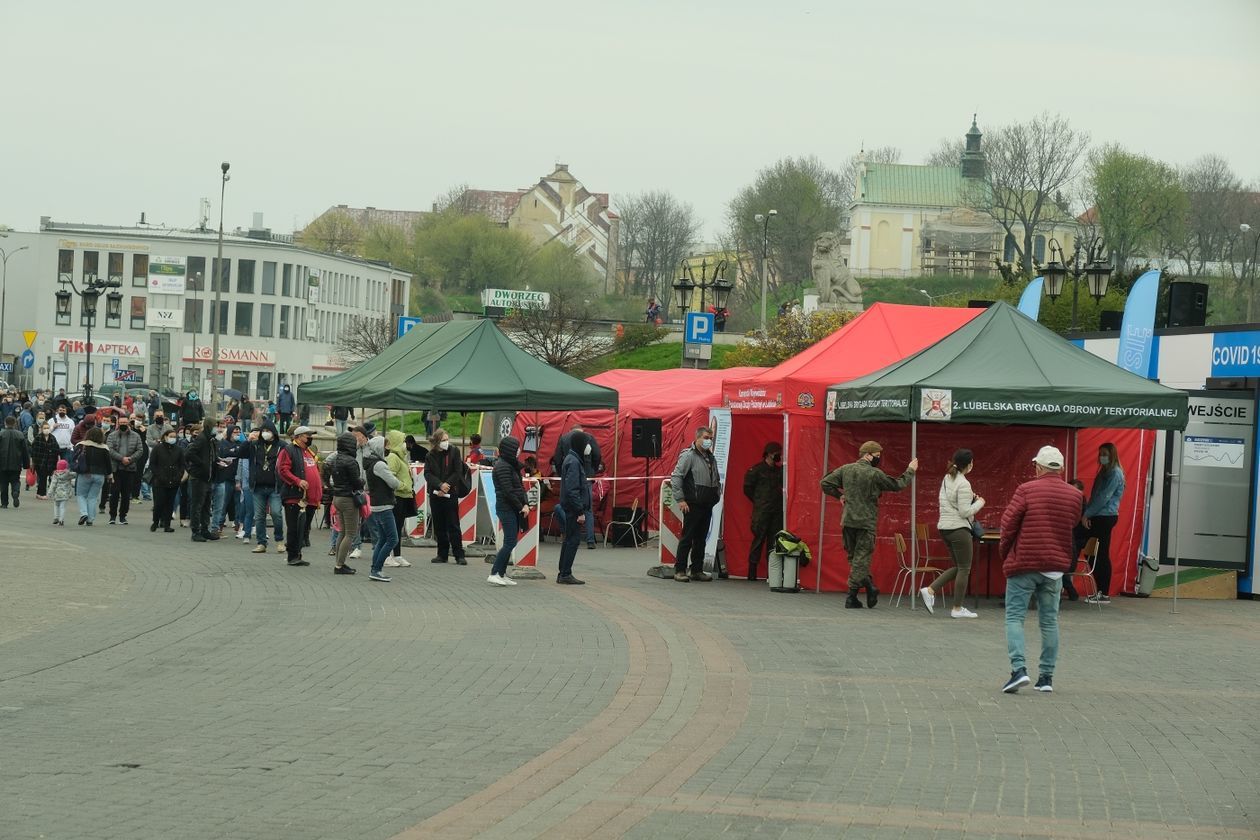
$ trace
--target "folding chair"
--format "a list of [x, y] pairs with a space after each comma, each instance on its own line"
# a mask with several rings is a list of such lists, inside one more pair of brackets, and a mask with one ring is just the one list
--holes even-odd
[[[635, 548], [639, 548], [640, 542], [637, 526], [637, 523], [640, 501], [637, 497], [633, 501], [627, 520], [621, 521], [613, 519], [608, 522], [604, 531], [604, 543], [607, 547], [610, 532], [612, 527], [617, 526], [626, 526], [629, 530]], [[617, 544], [620, 545], [620, 538]]]
[[[1099, 539], [1091, 536], [1086, 542], [1081, 553], [1073, 562], [1072, 570], [1066, 573], [1066, 577], [1071, 579], [1086, 578], [1090, 580], [1093, 591], [1098, 589], [1094, 574], [1099, 546]], [[1095, 604], [1101, 613], [1102, 603]], [[1078, 570], [1078, 563], [1084, 563], [1084, 567]]]
[[922, 579], [918, 576], [930, 573], [938, 575], [944, 570], [931, 565], [911, 565], [909, 560], [907, 543], [900, 532], [893, 534], [899, 563], [899, 569], [892, 593], [896, 599], [893, 606], [899, 606], [904, 585], [904, 593], [910, 596], [912, 608], [917, 590], [917, 582]]

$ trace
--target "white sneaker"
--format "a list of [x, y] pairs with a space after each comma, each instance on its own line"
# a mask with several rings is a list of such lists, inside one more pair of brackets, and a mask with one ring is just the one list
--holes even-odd
[[930, 587], [924, 587], [919, 590], [919, 592], [929, 614], [934, 614], [935, 595]]
[[349, 554], [349, 559], [358, 559], [361, 557], [361, 553], [360, 549], [356, 548]]
[[394, 558], [396, 566], [403, 567], [409, 567], [413, 564], [401, 557], [396, 557], [398, 558]]
[[517, 585], [517, 581], [513, 580], [505, 575], [500, 578], [504, 584], [509, 586], [513, 586]]
[[383, 562], [383, 566], [388, 567], [399, 567], [401, 564], [396, 560], [392, 558], [388, 558]]
[[487, 577], [487, 583], [499, 586], [505, 586], [509, 585], [506, 579], [498, 575], [492, 574]]
[[976, 613], [969, 610], [965, 607], [960, 607], [951, 610], [951, 618], [969, 618], [973, 619], [979, 617]]

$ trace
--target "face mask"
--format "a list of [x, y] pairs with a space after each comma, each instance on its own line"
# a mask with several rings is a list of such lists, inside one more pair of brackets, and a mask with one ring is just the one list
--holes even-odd
[[173, 445], [176, 441], [176, 437], [173, 435], [169, 435], [164, 438], [165, 443], [169, 445]]
[[58, 417], [63, 419], [66, 417], [66, 413], [64, 411], [58, 413]]
[[262, 438], [266, 441], [270, 441], [273, 439], [273, 435], [270, 431], [266, 431], [262, 433]]
[[592, 446], [588, 443], [584, 449], [584, 455], [588, 456], [592, 454]]
[[1098, 461], [1099, 459], [1099, 464], [1104, 466], [1108, 465], [1110, 460], [1108, 455], [1100, 455]]
[[872, 466], [879, 466], [883, 457], [879, 455], [872, 456], [871, 462], [870, 462]]
[[225, 439], [226, 433], [223, 429], [219, 429], [215, 431], [215, 437], [220, 440]]
[[238, 442], [245, 442], [246, 438], [245, 434], [241, 433], [238, 433], [237, 438], [236, 438]]
[[125, 433], [125, 432], [129, 431], [129, 425], [119, 425], [118, 430]]
[[159, 426], [163, 425], [164, 421], [164, 418], [159, 416], [155, 418], [155, 424]]
[[198, 396], [196, 392], [188, 394], [188, 398], [191, 400], [198, 400]]
[[439, 444], [439, 449], [443, 451], [447, 451], [450, 445], [449, 441], [444, 439]]
[[108, 424], [103, 424], [101, 427], [102, 431], [107, 433], [112, 430], [112, 426]]
[[783, 462], [780, 457], [776, 457], [773, 462], [774, 467], [781, 467]]
[[702, 448], [709, 451], [712, 447], [712, 439], [702, 439], [701, 444]]
[[188, 438], [188, 433], [186, 432], [181, 432], [179, 436], [181, 438], [179, 439], [187, 440]]

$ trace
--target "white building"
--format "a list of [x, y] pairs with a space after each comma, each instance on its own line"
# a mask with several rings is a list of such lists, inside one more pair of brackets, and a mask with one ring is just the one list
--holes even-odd
[[[52, 385], [76, 392], [88, 378], [87, 325], [82, 298], [73, 294], [59, 307], [58, 291], [82, 288], [87, 277], [122, 281], [111, 302], [102, 294], [91, 330], [91, 378], [95, 387], [118, 380], [117, 369], [148, 385], [207, 391], [216, 292], [210, 279], [217, 275], [217, 231], [145, 227], [127, 228], [53, 222], [45, 216], [37, 232], [8, 231], [1, 245], [9, 254], [1, 359], [15, 363], [0, 378], [30, 386]], [[336, 355], [335, 343], [355, 315], [394, 319], [406, 313], [411, 275], [374, 262], [319, 253], [271, 238], [256, 215], [253, 230], [224, 236], [225, 277], [218, 316], [222, 384], [255, 396], [274, 397], [283, 382], [295, 384], [324, 378], [346, 368]], [[26, 340], [33, 332], [29, 358], [23, 359]]]

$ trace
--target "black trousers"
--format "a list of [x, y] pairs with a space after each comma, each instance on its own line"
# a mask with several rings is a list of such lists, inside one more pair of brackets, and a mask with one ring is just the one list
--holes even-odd
[[712, 517], [713, 505], [689, 504], [689, 510], [684, 515], [683, 526], [676, 557], [675, 572], [686, 574], [688, 566], [688, 556], [690, 556], [691, 573], [696, 574], [703, 572], [705, 544]]
[[0, 505], [7, 507], [10, 501], [10, 493], [15, 503], [19, 500], [22, 470], [4, 470], [0, 472]]
[[47, 496], [47, 485], [51, 473], [42, 469], [37, 469], [37, 496]]
[[[772, 531], [758, 532], [754, 531], [748, 559], [748, 576], [749, 580], [756, 579], [763, 559], [767, 558], [775, 535], [782, 529], [777, 528]], [[768, 561], [765, 567], [768, 574]]]
[[139, 485], [138, 476], [135, 472], [120, 470], [115, 473], [109, 499], [109, 511], [111, 520], [121, 517], [124, 521], [127, 517], [134, 490]]
[[210, 508], [211, 503], [210, 484], [207, 480], [199, 479], [190, 477], [187, 483], [189, 492], [190, 526], [193, 535], [208, 533], [209, 528]]
[[[302, 549], [306, 531], [309, 526], [309, 517], [304, 517], [304, 511], [295, 503], [284, 503], [283, 506], [285, 525], [285, 541], [287, 561], [292, 563], [302, 559]], [[305, 524], [302, 519], [308, 520]]]
[[450, 497], [444, 498], [430, 494], [430, 510], [432, 519], [433, 535], [437, 543], [437, 556], [443, 560], [452, 555], [459, 560], [465, 557], [459, 521], [459, 508], [457, 499]]
[[1110, 553], [1111, 538], [1112, 532], [1118, 521], [1118, 516], [1104, 516], [1098, 515], [1090, 518], [1090, 527], [1086, 533], [1086, 537], [1097, 537], [1099, 541], [1097, 559], [1095, 567], [1094, 576], [1099, 592], [1104, 595], [1110, 595], [1112, 572]]
[[393, 513], [398, 535], [398, 539], [392, 551], [392, 556], [397, 557], [401, 556], [402, 539], [405, 534], [404, 525], [406, 519], [408, 518], [403, 508], [396, 503], [394, 508]]
[[170, 527], [173, 513], [173, 507], [178, 486], [167, 487], [156, 484], [152, 486], [153, 498], [152, 522], [160, 527]]

